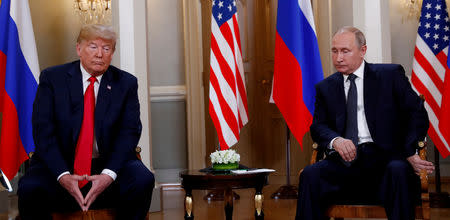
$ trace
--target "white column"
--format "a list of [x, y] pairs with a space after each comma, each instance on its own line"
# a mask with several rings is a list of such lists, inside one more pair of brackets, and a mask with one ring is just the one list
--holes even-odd
[[138, 93], [140, 105], [141, 119], [143, 127], [139, 145], [142, 149], [141, 156], [145, 165], [150, 168], [152, 167], [150, 159], [150, 148], [151, 144], [150, 139], [149, 98], [148, 81], [147, 54], [147, 36], [146, 13], [146, 0], [140, 0], [131, 1], [127, 0], [118, 0], [113, 6], [116, 11], [112, 16], [118, 16], [118, 18], [113, 18], [114, 25], [118, 33], [118, 47], [116, 51], [117, 59], [114, 60], [115, 64], [121, 69], [131, 73], [138, 78]]
[[368, 50], [365, 58], [368, 62], [385, 63], [391, 62], [391, 44], [389, 12], [389, 0], [353, 0], [353, 25], [363, 31], [366, 37]]
[[[149, 91], [147, 56], [147, 52], [148, 48], [147, 43], [147, 7], [146, 0], [120, 0], [116, 1], [112, 1], [113, 17], [113, 24], [118, 34], [118, 44], [116, 50], [116, 57], [113, 61], [113, 64], [137, 77], [138, 81], [138, 94], [139, 98], [142, 127], [142, 134], [138, 145], [142, 148], [141, 156], [144, 164], [154, 172], [151, 161], [151, 133]], [[152, 203], [150, 211], [161, 211], [160, 194], [160, 189], [157, 183], [153, 193]]]

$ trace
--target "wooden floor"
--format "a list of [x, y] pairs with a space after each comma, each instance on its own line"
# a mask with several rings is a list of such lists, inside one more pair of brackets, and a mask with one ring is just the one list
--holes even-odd
[[[184, 190], [177, 188], [166, 188], [162, 194], [162, 211], [158, 212], [150, 213], [150, 220], [174, 220], [183, 219], [184, 213]], [[270, 198], [270, 195], [278, 189], [279, 185], [270, 185], [265, 187], [263, 191], [264, 195], [264, 208], [265, 220], [294, 220], [296, 205], [296, 200], [274, 200]], [[208, 202], [203, 200], [203, 196], [208, 192], [199, 190], [193, 190], [194, 208], [194, 217], [198, 220], [221, 220], [225, 219], [224, 208], [224, 203], [220, 201], [214, 202]], [[234, 206], [233, 219], [238, 220], [247, 220], [254, 219], [254, 205], [253, 200], [254, 194], [254, 190], [248, 189], [246, 190], [235, 190], [242, 197], [234, 202]], [[437, 209], [433, 208], [431, 212], [431, 219], [436, 220], [450, 220], [450, 209]], [[9, 213], [0, 213], [0, 220], [5, 220], [14, 219], [13, 217], [17, 215], [17, 207], [13, 206]], [[17, 202], [17, 199], [14, 195], [11, 199], [13, 204]]]
[[[270, 185], [265, 187], [263, 192], [264, 196], [264, 208], [265, 220], [293, 220], [295, 216], [296, 204], [296, 200], [274, 200], [270, 198], [270, 195], [278, 189], [279, 185]], [[168, 220], [183, 219], [184, 213], [183, 203], [184, 197], [184, 191], [180, 190], [164, 190], [162, 194], [163, 198], [163, 211], [150, 214], [150, 220]], [[224, 209], [224, 203], [219, 201], [209, 203], [202, 198], [208, 192], [199, 190], [193, 190], [194, 208], [194, 219], [203, 220], [221, 220], [225, 219]], [[253, 205], [254, 190], [235, 190], [241, 196], [240, 200], [234, 201], [234, 206], [233, 219], [240, 220], [254, 220], [254, 203]], [[450, 209], [438, 209], [432, 208], [431, 213], [431, 220], [450, 220]]]

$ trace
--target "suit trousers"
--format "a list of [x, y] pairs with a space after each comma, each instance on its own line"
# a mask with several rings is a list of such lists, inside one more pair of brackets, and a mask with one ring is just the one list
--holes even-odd
[[[122, 169], [118, 172], [118, 176], [114, 182], [98, 196], [89, 209], [112, 208], [116, 210], [118, 219], [144, 219], [148, 212], [150, 205], [155, 181], [152, 172], [138, 159], [128, 161]], [[49, 170], [42, 164], [33, 164], [19, 182], [18, 195], [19, 211], [21, 219], [25, 220], [30, 219], [51, 219], [51, 212], [68, 212], [81, 210], [75, 199], [57, 182], [55, 177], [51, 175]], [[92, 174], [99, 174], [103, 168], [102, 163], [97, 161], [92, 163]], [[85, 197], [91, 186], [89, 182], [86, 186], [80, 190]]]
[[359, 148], [358, 153], [358, 157], [354, 163], [349, 167], [345, 166], [338, 158], [328, 158], [306, 167], [300, 175], [299, 184], [299, 193], [297, 204], [296, 220], [318, 220], [327, 219], [324, 215], [329, 206], [333, 204], [343, 204], [347, 203], [358, 204], [380, 204], [384, 206], [389, 220], [405, 220], [414, 219], [414, 208], [415, 204], [420, 198], [420, 179], [413, 171], [412, 166], [404, 159], [400, 159], [389, 157], [385, 157], [386, 153], [381, 150], [374, 144], [370, 144]]

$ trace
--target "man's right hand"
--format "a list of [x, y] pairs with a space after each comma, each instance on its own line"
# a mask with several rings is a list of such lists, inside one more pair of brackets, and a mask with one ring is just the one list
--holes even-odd
[[346, 139], [339, 137], [340, 138], [336, 138], [333, 143], [332, 146], [340, 155], [346, 162], [350, 162], [354, 160], [356, 157], [357, 151], [356, 153], [356, 148], [352, 141], [348, 139]]
[[85, 206], [83, 203], [84, 203], [84, 199], [78, 185], [78, 181], [86, 180], [86, 176], [82, 176], [76, 175], [67, 174], [62, 176], [59, 180], [59, 182], [63, 188], [65, 188], [75, 199], [79, 205], [82, 210], [84, 210]]

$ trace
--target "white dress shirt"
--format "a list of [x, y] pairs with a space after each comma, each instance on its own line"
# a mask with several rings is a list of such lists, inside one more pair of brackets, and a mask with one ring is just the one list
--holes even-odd
[[[82, 75], [83, 89], [83, 95], [84, 95], [90, 83], [89, 79], [91, 76], [84, 68], [80, 62], [80, 67]], [[95, 103], [97, 102], [98, 90], [99, 92], [99, 87], [102, 77], [102, 75], [100, 75], [96, 77], [97, 80], [95, 81], [94, 86]], [[98, 147], [95, 134], [95, 130], [94, 132], [94, 137], [93, 148], [92, 157], [94, 158], [98, 158], [99, 154]], [[114, 181], [118, 175], [113, 171], [109, 169], [103, 169], [101, 173], [109, 175]], [[71, 174], [69, 173], [71, 172], [67, 171], [59, 175], [57, 179], [59, 182], [59, 180], [62, 176], [66, 174]]]
[[[357, 112], [358, 134], [358, 144], [366, 143], [369, 142], [373, 142], [368, 126], [365, 114], [364, 103], [364, 70], [365, 64], [364, 60], [360, 66], [353, 74], [357, 76], [355, 79], [355, 83], [357, 88]], [[344, 86], [345, 96], [347, 100], [348, 91], [350, 87], [350, 80], [348, 80], [348, 75], [343, 75], [344, 79]], [[329, 147], [331, 150], [333, 142], [339, 137], [336, 137], [330, 142]]]

